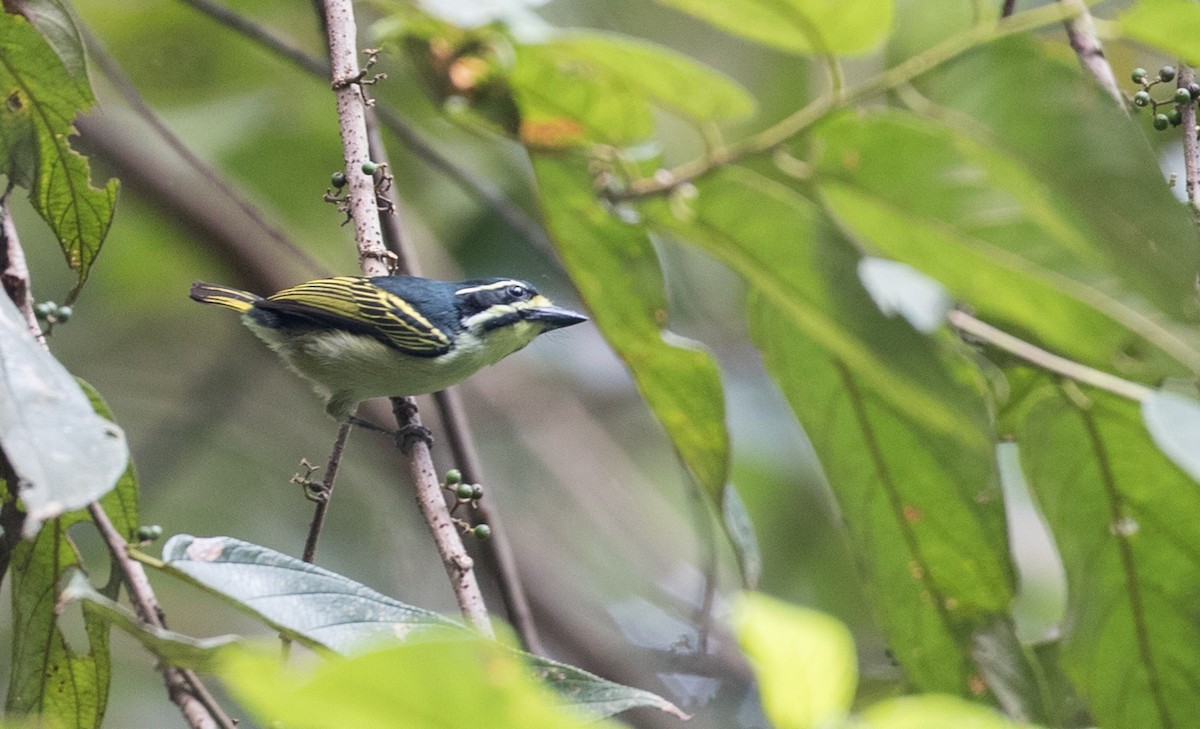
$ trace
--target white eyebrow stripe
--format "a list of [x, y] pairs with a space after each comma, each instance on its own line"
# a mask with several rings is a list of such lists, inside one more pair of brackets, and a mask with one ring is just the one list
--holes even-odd
[[511, 279], [460, 289], [455, 292], [456, 296], [465, 295], [481, 291], [493, 290], [515, 285], [521, 286], [528, 289], [528, 285], [521, 281]]

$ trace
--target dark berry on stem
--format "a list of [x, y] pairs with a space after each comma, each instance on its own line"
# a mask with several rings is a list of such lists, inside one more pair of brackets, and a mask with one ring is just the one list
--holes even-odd
[[1153, 119], [1153, 125], [1155, 129], [1163, 130], [1169, 127], [1169, 120], [1166, 114], [1156, 114]]
[[1149, 93], [1145, 91], [1139, 91], [1134, 95], [1133, 100], [1135, 105], [1143, 107], [1147, 106], [1151, 102], [1151, 97]]
[[1171, 126], [1179, 126], [1182, 121], [1182, 115], [1181, 111], [1177, 106], [1168, 111], [1167, 116], [1169, 122]]
[[1187, 88], [1193, 100], [1200, 98], [1200, 83], [1193, 82], [1188, 84]]
[[1174, 95], [1174, 101], [1178, 104], [1187, 104], [1191, 102], [1192, 98], [1192, 94], [1188, 88], [1176, 88]]
[[1163, 81], [1170, 81], [1174, 79], [1176, 75], [1176, 69], [1172, 66], [1163, 66], [1159, 71], [1159, 78]]

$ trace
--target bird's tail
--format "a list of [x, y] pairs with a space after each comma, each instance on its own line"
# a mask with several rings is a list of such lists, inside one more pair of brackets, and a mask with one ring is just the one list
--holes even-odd
[[250, 311], [255, 302], [262, 298], [252, 293], [225, 286], [198, 282], [193, 282], [190, 291], [190, 298], [201, 303], [214, 304], [242, 312]]

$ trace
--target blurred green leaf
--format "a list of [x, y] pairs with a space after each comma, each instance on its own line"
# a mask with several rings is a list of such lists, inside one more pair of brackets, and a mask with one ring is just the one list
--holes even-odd
[[[906, 357], [886, 340], [871, 341], [873, 334], [864, 323], [879, 317], [858, 318], [856, 313], [861, 305], [874, 309], [852, 270], [841, 286], [830, 286], [825, 278], [830, 275], [827, 249], [814, 243], [814, 230], [821, 220], [816, 206], [790, 189], [745, 168], [725, 167], [695, 183], [699, 194], [681, 207], [657, 199], [641, 206], [651, 227], [696, 245], [740, 274], [752, 289], [760, 292], [805, 335], [814, 339], [909, 416], [942, 432], [966, 439], [978, 438], [978, 431], [965, 422], [961, 413], [947, 406], [939, 396], [940, 381], [931, 372], [924, 358]], [[903, 326], [890, 329], [900, 336], [912, 337]]]
[[[800, 329], [796, 322], [761, 294], [751, 297], [751, 337], [763, 353], [765, 365], [785, 395], [813, 444], [837, 499], [864, 571], [877, 616], [890, 648], [910, 679], [921, 689], [976, 696], [981, 684], [970, 652], [974, 632], [1007, 612], [1014, 589], [1008, 554], [1003, 510], [984, 404], [964, 365], [952, 366], [955, 355], [939, 351], [937, 342], [917, 335], [905, 322], [886, 319], [867, 302], [859, 310], [860, 330], [874, 346], [889, 343], [891, 357], [923, 361], [942, 406], [958, 411], [970, 435], [944, 433], [910, 417], [872, 383]], [[848, 254], [840, 277], [829, 277], [826, 285], [835, 292], [853, 286], [854, 262]]]
[[1195, 480], [1200, 482], [1200, 449], [1196, 448], [1200, 440], [1200, 403], [1191, 398], [1168, 391], [1155, 391], [1141, 404], [1142, 416], [1150, 436], [1165, 455]]
[[533, 146], [551, 147], [572, 146], [589, 140], [621, 145], [649, 137], [654, 125], [649, 105], [660, 106], [698, 122], [747, 117], [754, 111], [754, 102], [747, 92], [727, 77], [679, 53], [648, 42], [616, 34], [574, 31], [554, 35], [548, 42], [518, 45], [517, 62], [510, 72], [509, 82], [521, 112], [521, 138]]
[[[345, 654], [398, 641], [426, 640], [440, 643], [471, 639], [476, 633], [437, 613], [404, 604], [341, 575], [269, 549], [228, 537], [197, 538], [189, 535], [175, 535], [164, 545], [161, 569], [217, 595], [235, 607], [251, 613], [281, 633], [310, 646]], [[568, 705], [592, 717], [605, 717], [634, 707], [651, 707], [678, 716], [684, 716], [674, 705], [655, 694], [605, 680], [574, 666], [515, 651]]]
[[676, 8], [702, 19], [723, 30], [769, 46], [796, 53], [820, 53], [849, 54], [871, 50], [881, 42], [891, 27], [893, 9], [891, 0], [745, 0], [735, 3], [719, 0], [657, 0], [661, 4]]
[[1068, 578], [1068, 628], [1061, 643], [1062, 665], [1084, 699], [1097, 725], [1110, 729], [1146, 729], [1187, 726], [1200, 710], [1200, 624], [1194, 618], [1200, 599], [1200, 559], [1194, 545], [1200, 544], [1200, 488], [1160, 452], [1145, 431], [1136, 404], [1102, 392], [1081, 393], [1072, 386], [1063, 391], [1047, 385], [1028, 396], [1017, 430], [1023, 468], [1059, 546]]
[[967, 729], [1036, 729], [1033, 725], [1011, 721], [993, 710], [955, 697], [932, 695], [923, 695], [891, 699], [878, 703], [858, 716], [861, 723], [856, 725], [865, 729]]
[[[1149, 250], [1149, 240], [1139, 239], [1144, 265], [1127, 263], [1117, 249], [1131, 243], [1139, 224], [1134, 220], [1111, 221], [1117, 213], [1102, 214], [1123, 231], [1124, 242], [1080, 224], [1070, 202], [1056, 198], [1053, 179], [1056, 172], [1013, 163], [1000, 148], [984, 148], [973, 135], [905, 113], [889, 112], [863, 117], [844, 115], [825, 123], [816, 134], [821, 199], [848, 231], [867, 248], [907, 263], [937, 279], [955, 295], [968, 301], [981, 317], [1033, 335], [1043, 344], [1076, 359], [1101, 368], [1123, 367], [1148, 377], [1200, 367], [1200, 354], [1192, 341], [1130, 299], [1131, 293], [1114, 284], [1119, 278], [1138, 288], [1137, 293], [1181, 304], [1192, 289], [1179, 274], [1192, 254], [1182, 254], [1170, 276], [1155, 287], [1143, 274], [1122, 271], [1168, 267], [1170, 256]], [[1182, 213], [1163, 191], [1164, 214], [1173, 221]], [[1184, 214], [1183, 225], [1172, 238], [1178, 245], [1190, 234]], [[1162, 189], [1161, 180], [1139, 183]], [[1108, 148], [1099, 148], [1093, 153], [1103, 157]], [[1112, 273], [1099, 268], [1106, 261]], [[1164, 243], [1164, 251], [1176, 246]]]
[[859, 261], [858, 273], [864, 287], [882, 313], [888, 316], [900, 315], [916, 330], [928, 334], [940, 328], [945, 323], [945, 315], [952, 307], [953, 303], [945, 290], [938, 282], [903, 263], [879, 258], [865, 257]]
[[848, 714], [857, 684], [857, 660], [851, 633], [839, 620], [820, 612], [796, 606], [757, 593], [744, 593], [735, 607], [733, 619], [735, 633], [755, 672], [765, 713], [776, 729], [816, 729], [835, 725]]
[[475, 726], [491, 729], [603, 729], [617, 725], [583, 718], [560, 706], [551, 693], [532, 680], [516, 656], [498, 645], [480, 640], [466, 640], [450, 642], [414, 643], [321, 663], [315, 670], [302, 673], [282, 668], [277, 659], [232, 653], [219, 673], [231, 693], [265, 726], [277, 722], [296, 729], [341, 729], [345, 727], [370, 727], [374, 729], [438, 729]]
[[1007, 716], [1023, 722], [1038, 722], [1063, 727], [1058, 705], [1035, 653], [1020, 642], [1011, 619], [1002, 616], [992, 624], [977, 631], [973, 637], [972, 655], [984, 679]]
[[58, 56], [67, 72], [72, 76], [86, 73], [86, 53], [83, 41], [70, 8], [60, 0], [17, 0], [23, 13], [39, 31]]
[[0, 160], [18, 167], [0, 171], [30, 188], [30, 201], [58, 238], [69, 266], [77, 273], [76, 291], [85, 281], [109, 229], [119, 184], [113, 178], [101, 190], [91, 186], [88, 161], [71, 149], [67, 139], [74, 133], [73, 121], [77, 114], [90, 108], [94, 101], [86, 72], [81, 68], [71, 73], [44, 37], [21, 16], [0, 12], [0, 90], [5, 100], [0, 110]]
[[0, 444], [20, 482], [14, 490], [25, 505], [24, 537], [35, 535], [43, 522], [93, 502], [113, 489], [127, 468], [128, 451], [122, 429], [97, 413], [73, 376], [29, 333], [24, 319], [7, 296], [0, 296]]
[[1117, 25], [1122, 35], [1183, 58], [1193, 64], [1200, 63], [1200, 7], [1190, 0], [1142, 0], [1118, 16]]
[[[32, 539], [17, 544], [11, 560], [13, 631], [11, 674], [5, 708], [11, 714], [36, 714], [71, 728], [99, 727], [104, 717], [111, 682], [108, 621], [86, 607], [83, 613], [88, 652], [80, 654], [72, 650], [59, 626], [56, 600], [65, 572], [81, 566], [81, 560], [67, 532], [72, 525], [90, 519], [85, 511], [73, 511], [50, 521]], [[130, 540], [137, 527], [137, 482], [131, 464], [108, 494], [99, 502], [121, 535]], [[86, 382], [81, 384], [97, 414], [108, 419], [112, 414], [98, 394]], [[0, 296], [0, 308], [9, 303], [7, 297]]]
[[666, 331], [667, 315], [661, 269], [644, 230], [634, 225], [620, 222], [596, 200], [585, 158], [539, 154], [532, 157], [542, 207], [563, 263], [604, 336], [631, 371], [639, 389], [686, 464], [714, 505], [718, 504], [729, 472], [729, 443], [725, 423], [724, 395], [716, 363], [700, 345]]

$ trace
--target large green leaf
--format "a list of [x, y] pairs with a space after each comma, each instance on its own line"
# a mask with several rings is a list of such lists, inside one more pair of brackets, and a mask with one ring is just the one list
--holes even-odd
[[1061, 660], [1099, 726], [1109, 729], [1149, 729], [1190, 726], [1200, 711], [1200, 626], [1196, 619], [1200, 605], [1200, 488], [1157, 449], [1144, 429], [1136, 404], [1102, 392], [1059, 391], [1049, 385], [1031, 395], [1021, 418], [1015, 419], [1023, 469], [1059, 546], [1068, 580], [1068, 611]]
[[739, 2], [724, 0], [657, 0], [662, 4], [687, 12], [731, 33], [790, 52], [847, 54], [871, 50], [883, 39], [892, 24], [892, 0], [743, 0]]
[[[887, 256], [904, 261], [933, 276], [985, 318], [1029, 334], [1055, 350], [1101, 368], [1121, 367], [1143, 377], [1200, 368], [1200, 354], [1192, 338], [1130, 300], [1133, 294], [1156, 298], [1182, 316], [1191, 287], [1179, 274], [1194, 256], [1187, 252], [1172, 265], [1146, 240], [1140, 240], [1143, 265], [1130, 265], [1116, 240], [1078, 222], [1078, 211], [1056, 191], [1052, 174], [1008, 160], [1006, 151], [980, 143], [979, 136], [897, 111], [862, 117], [843, 115], [821, 126], [814, 138], [820, 176], [818, 182], [823, 202], [862, 244]], [[1173, 269], [1156, 287], [1136, 269]], [[1191, 233], [1185, 228], [1175, 231], [1161, 250], [1172, 251]], [[1135, 224], [1128, 219], [1121, 227], [1129, 244]], [[1177, 205], [1167, 200], [1167, 218], [1177, 219]], [[1138, 183], [1161, 188], [1160, 180]]]
[[597, 201], [584, 158], [542, 154], [533, 157], [542, 208], [564, 264], [603, 334], [629, 368], [642, 394], [685, 462], [715, 506], [729, 474], [729, 451], [722, 386], [715, 361], [698, 344], [669, 333], [662, 274], [646, 233], [639, 227], [621, 222]]
[[128, 464], [128, 451], [122, 429], [96, 412], [74, 377], [30, 334], [23, 318], [7, 296], [0, 296], [0, 445], [20, 482], [14, 490], [24, 504], [26, 515], [22, 534], [32, 537], [44, 522], [93, 502], [113, 489]]
[[[906, 323], [864, 310], [862, 328], [877, 342], [890, 341], [896, 356], [921, 357], [940, 384], [938, 396], [943, 406], [955, 408], [971, 429], [970, 437], [945, 433], [909, 416], [875, 385], [800, 329], [792, 318], [759, 293], [751, 302], [751, 335], [764, 356], [767, 369], [780, 386], [812, 442], [839, 503], [870, 588], [876, 612], [891, 649], [912, 681], [920, 688], [975, 696], [982, 684], [972, 659], [973, 634], [1007, 611], [1014, 589], [1008, 557], [1003, 508], [983, 401], [974, 387], [963, 383], [961, 368], [948, 365], [936, 342], [917, 336]], [[848, 285], [833, 278], [830, 286]]]
[[[912, 342], [920, 338], [904, 327], [891, 327], [886, 337], [877, 337], [870, 327], [879, 317], [869, 313], [875, 309], [855, 275], [855, 260], [816, 243], [816, 231], [822, 220], [815, 205], [788, 188], [745, 168], [727, 167], [697, 182], [698, 194], [685, 213], [664, 201], [651, 201], [642, 208], [651, 227], [698, 246], [739, 273], [753, 290], [760, 292], [796, 327], [824, 347], [899, 409], [933, 429], [980, 445], [982, 441], [968, 419], [941, 399], [938, 391], [943, 379], [923, 354], [916, 355], [911, 347], [897, 346], [888, 337], [900, 337]], [[829, 276], [840, 276], [839, 283], [830, 284]], [[866, 308], [865, 319], [857, 314]]]
[[[433, 612], [402, 603], [334, 572], [263, 547], [228, 537], [199, 538], [179, 534], [164, 544], [161, 569], [215, 594], [237, 608], [250, 612], [283, 634], [315, 648], [348, 654], [400, 640], [461, 641], [476, 635], [458, 623]], [[651, 707], [681, 717], [682, 713], [671, 703], [652, 693], [608, 681], [574, 666], [527, 654], [520, 654], [533, 673], [559, 694], [561, 701], [592, 717], [604, 717], [635, 707]]]
[[667, 48], [618, 34], [575, 31], [555, 35], [545, 42], [517, 46], [517, 61], [508, 78], [521, 113], [522, 136], [527, 142], [541, 146], [568, 146], [589, 140], [624, 145], [646, 138], [654, 127], [649, 105], [657, 105], [697, 121], [714, 121], [750, 116], [755, 105], [748, 93], [729, 78]]
[[[62, 726], [82, 729], [100, 726], [105, 712], [110, 686], [110, 655], [108, 641], [109, 623], [88, 606], [84, 610], [84, 624], [88, 646], [87, 653], [75, 653], [59, 627], [55, 603], [65, 572], [80, 565], [79, 555], [66, 533], [71, 526], [89, 518], [85, 511], [74, 511], [51, 520], [33, 538], [17, 545], [11, 561], [13, 616], [12, 660], [6, 707], [11, 714], [37, 714]], [[121, 477], [116, 487], [99, 501], [118, 531], [129, 540], [137, 527], [137, 486], [131, 465]], [[84, 386], [96, 412], [105, 417], [111, 417], [106, 405], [90, 387]]]
[[1194, 64], [1200, 63], [1200, 6], [1190, 0], [1141, 0], [1119, 16], [1119, 28], [1122, 35], [1179, 56]]
[[88, 161], [71, 149], [68, 138], [75, 133], [73, 122], [77, 114], [91, 107], [94, 100], [85, 70], [81, 67], [70, 70], [46, 39], [21, 16], [0, 12], [0, 93], [6, 102], [0, 105], [0, 161], [6, 165], [2, 172], [12, 180], [29, 187], [32, 204], [58, 237], [69, 266], [77, 273], [77, 287], [82, 285], [107, 233], [115, 206], [118, 184], [114, 178], [101, 189], [91, 187]]
[[968, 729], [1036, 729], [1034, 725], [1012, 721], [992, 709], [949, 696], [925, 695], [896, 698], [881, 702], [862, 712], [855, 726], [861, 729]]

